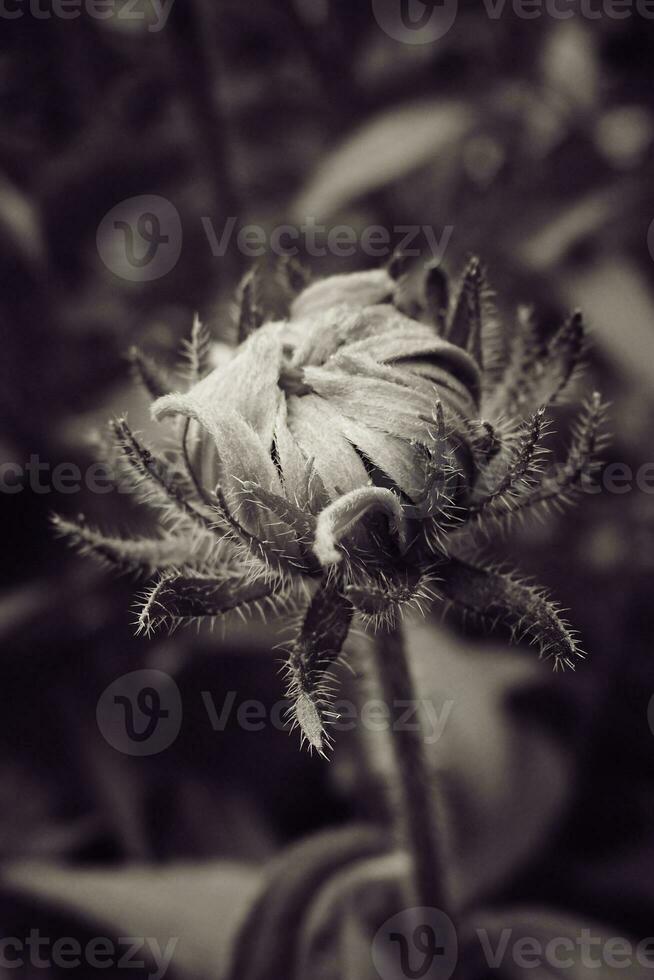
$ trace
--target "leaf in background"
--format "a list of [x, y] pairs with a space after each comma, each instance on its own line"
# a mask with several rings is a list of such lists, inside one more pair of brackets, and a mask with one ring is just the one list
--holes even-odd
[[546, 220], [532, 234], [515, 246], [520, 260], [534, 271], [552, 273], [554, 266], [565, 261], [571, 249], [600, 234], [611, 221], [621, 215], [630, 201], [626, 188], [619, 184], [591, 193], [566, 205], [552, 216], [552, 208], [547, 209]]
[[425, 100], [395, 108], [374, 118], [351, 135], [327, 157], [307, 186], [296, 199], [291, 208], [292, 221], [304, 221], [309, 214], [317, 220], [326, 218], [354, 200], [391, 183], [433, 160], [444, 152], [452, 150], [472, 128], [475, 116], [468, 103], [460, 101]]
[[170, 865], [160, 869], [144, 866], [133, 866], [121, 871], [68, 867], [28, 862], [6, 865], [0, 874], [0, 893], [36, 899], [61, 912], [69, 912], [77, 918], [113, 930], [117, 937], [131, 935], [156, 939], [163, 951], [171, 940], [178, 939], [171, 962], [182, 976], [191, 980], [218, 980], [224, 976], [233, 938], [260, 885], [260, 875], [249, 866], [225, 862], [201, 865]]
[[571, 110], [584, 113], [592, 110], [599, 104], [600, 96], [601, 71], [597, 51], [597, 35], [579, 21], [578, 17], [557, 24], [549, 33], [543, 48], [541, 59], [541, 68], [544, 81], [552, 93], [566, 101]]
[[[528, 714], [508, 707], [519, 699], [543, 699], [552, 717], [566, 718], [568, 705], [551, 673], [522, 650], [459, 639], [452, 632], [429, 624], [413, 622], [406, 632], [416, 686], [422, 700], [427, 760], [442, 789], [442, 808], [447, 814], [451, 884], [456, 902], [466, 906], [516, 872], [536, 852], [545, 846], [571, 793], [571, 760], [563, 731], [560, 738]], [[363, 730], [373, 768], [383, 773], [393, 771], [387, 740]]]
[[650, 392], [650, 399], [654, 390], [654, 298], [647, 282], [634, 263], [625, 258], [616, 256], [598, 260], [592, 267], [569, 273], [562, 278], [562, 292], [568, 305], [582, 308], [591, 329], [591, 335], [605, 350], [613, 363], [622, 371], [627, 380]]

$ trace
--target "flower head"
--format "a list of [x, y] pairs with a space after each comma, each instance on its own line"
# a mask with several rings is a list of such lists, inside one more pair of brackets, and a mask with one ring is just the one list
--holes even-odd
[[113, 424], [119, 452], [137, 488], [162, 514], [162, 532], [157, 538], [120, 540], [59, 520], [60, 527], [88, 552], [119, 566], [159, 576], [142, 601], [139, 623], [144, 630], [279, 600], [304, 607], [302, 623], [288, 652], [287, 667], [296, 720], [311, 745], [323, 751], [330, 714], [331, 672], [356, 614], [375, 627], [392, 622], [405, 604], [438, 597], [487, 621], [505, 621], [518, 636], [528, 634], [555, 666], [572, 665], [580, 651], [570, 630], [541, 591], [505, 573], [468, 560], [475, 532], [537, 506], [564, 501], [575, 493], [594, 461], [602, 409], [597, 395], [584, 410], [565, 463], [548, 482], [543, 479], [542, 458], [547, 409], [563, 394], [581, 357], [583, 342], [582, 318], [575, 314], [547, 344], [542, 342], [527, 312], [511, 334], [500, 332], [479, 262], [470, 260], [453, 300], [441, 269], [428, 268], [419, 302], [408, 299], [402, 257], [397, 255], [386, 269], [330, 277], [308, 285], [294, 263], [284, 264], [287, 284], [296, 291], [286, 320], [270, 322], [257, 308], [257, 277], [251, 272], [242, 285], [237, 347], [219, 368], [209, 369], [207, 336], [196, 321], [187, 353], [188, 381], [185, 390], [168, 392], [149, 361], [135, 354], [135, 367], [153, 396], [152, 417], [178, 425], [178, 466], [146, 449], [122, 419]]

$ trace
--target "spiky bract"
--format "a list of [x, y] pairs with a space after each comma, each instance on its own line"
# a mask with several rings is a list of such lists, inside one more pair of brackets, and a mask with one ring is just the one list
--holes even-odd
[[210, 617], [280, 599], [307, 608], [288, 655], [289, 691], [303, 735], [320, 752], [327, 743], [332, 665], [337, 660], [355, 614], [376, 628], [393, 623], [405, 605], [440, 598], [488, 623], [505, 623], [517, 637], [528, 636], [556, 666], [572, 665], [581, 652], [573, 635], [543, 592], [509, 574], [464, 560], [477, 533], [535, 508], [568, 501], [595, 464], [602, 413], [599, 397], [595, 395], [579, 421], [566, 462], [546, 478], [543, 460], [548, 410], [570, 385], [583, 349], [582, 317], [575, 313], [547, 343], [539, 336], [531, 315], [522, 310], [514, 332], [501, 332], [479, 261], [471, 259], [451, 300], [449, 283], [440, 267], [427, 269], [422, 300], [406, 307], [403, 256], [395, 256], [386, 269], [327, 278], [311, 284], [294, 261], [281, 266], [286, 290], [296, 293], [286, 321], [269, 321], [262, 310], [256, 273], [250, 272], [241, 286], [236, 348], [226, 365], [210, 370], [208, 337], [197, 321], [185, 351], [185, 390], [166, 392], [164, 377], [138, 352], [132, 358], [137, 374], [154, 399], [152, 417], [177, 423], [177, 457], [154, 454], [121, 419], [112, 424], [119, 458], [135, 490], [159, 510], [163, 531], [154, 539], [108, 537], [86, 526], [59, 521], [60, 530], [84, 551], [122, 569], [159, 577], [140, 602], [140, 629]]

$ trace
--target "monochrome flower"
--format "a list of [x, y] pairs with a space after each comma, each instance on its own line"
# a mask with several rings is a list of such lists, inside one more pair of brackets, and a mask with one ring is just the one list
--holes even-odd
[[118, 452], [137, 492], [160, 512], [161, 530], [157, 537], [119, 539], [58, 518], [58, 527], [87, 552], [119, 568], [157, 577], [140, 603], [139, 628], [146, 630], [263, 605], [304, 609], [301, 624], [287, 654], [288, 689], [302, 733], [319, 752], [328, 744], [332, 674], [355, 615], [375, 629], [394, 623], [403, 606], [439, 599], [489, 623], [504, 622], [518, 639], [526, 635], [555, 666], [572, 666], [581, 652], [573, 634], [542, 591], [497, 568], [474, 562], [479, 533], [532, 509], [570, 500], [595, 464], [603, 408], [596, 394], [583, 410], [565, 462], [546, 480], [542, 466], [548, 411], [568, 387], [584, 349], [582, 319], [575, 313], [547, 343], [541, 339], [530, 312], [522, 310], [514, 330], [501, 330], [478, 259], [469, 262], [454, 296], [440, 267], [427, 268], [419, 299], [411, 299], [403, 257], [396, 255], [387, 268], [329, 277], [310, 284], [294, 261], [283, 263], [284, 282], [293, 295], [287, 319], [270, 321], [259, 309], [257, 274], [249, 273], [241, 287], [237, 347], [218, 367], [210, 368], [210, 339], [197, 321], [187, 350], [185, 390], [170, 391], [155, 366], [136, 352], [134, 366], [153, 398], [152, 418], [178, 426], [176, 456], [157, 454], [145, 447], [122, 418], [112, 424]]

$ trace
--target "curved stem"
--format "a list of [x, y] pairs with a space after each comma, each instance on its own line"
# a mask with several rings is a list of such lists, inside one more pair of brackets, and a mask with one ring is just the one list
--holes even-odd
[[414, 871], [415, 898], [420, 906], [435, 908], [451, 914], [446, 864], [440, 815], [437, 811], [437, 795], [425, 756], [422, 726], [399, 724], [394, 718], [394, 708], [402, 704], [419, 706], [404, 643], [401, 625], [397, 625], [389, 632], [381, 634], [378, 639], [376, 661], [384, 699], [387, 703], [392, 717], [391, 738], [394, 751], [397, 777], [401, 791], [401, 798], [397, 816], [400, 832], [411, 855]]

